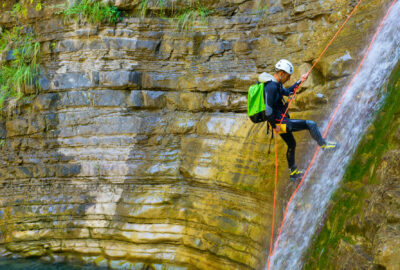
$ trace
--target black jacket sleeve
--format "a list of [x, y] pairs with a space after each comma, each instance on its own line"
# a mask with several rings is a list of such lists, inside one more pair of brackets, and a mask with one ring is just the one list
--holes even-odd
[[282, 95], [287, 96], [288, 96], [294, 92], [294, 90], [301, 82], [299, 79], [297, 82], [290, 87], [286, 89], [287, 88], [282, 87]]

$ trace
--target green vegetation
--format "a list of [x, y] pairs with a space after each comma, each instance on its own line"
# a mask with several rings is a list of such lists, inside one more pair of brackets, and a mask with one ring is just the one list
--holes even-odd
[[390, 134], [394, 134], [400, 125], [399, 117], [400, 113], [400, 93], [400, 63], [393, 73], [389, 82], [388, 87], [389, 92], [385, 99], [383, 108], [367, 133], [363, 137], [351, 162], [347, 169], [341, 186], [331, 199], [331, 207], [329, 213], [329, 217], [319, 234], [316, 235], [313, 246], [308, 252], [306, 262], [303, 269], [333, 269], [335, 257], [330, 257], [329, 254], [334, 254], [340, 242], [343, 241], [354, 245], [351, 235], [358, 232], [353, 232], [354, 228], [349, 227], [347, 223], [354, 215], [360, 214], [364, 199], [368, 197], [367, 186], [377, 184], [376, 170], [381, 161], [382, 155], [388, 150], [393, 148], [393, 141], [390, 137]]
[[[139, 7], [139, 14], [141, 18], [146, 17], [146, 16], [149, 11], [149, 0], [141, 0]], [[159, 16], [163, 17], [165, 14], [165, 1], [167, 0], [159, 0], [156, 2], [154, 2], [154, 6], [159, 7], [158, 17]]]
[[6, 141], [4, 140], [6, 139], [0, 139], [0, 148], [1, 150], [4, 146]]
[[109, 23], [116, 24], [121, 18], [122, 14], [120, 10], [116, 7], [109, 4], [106, 4], [98, 0], [82, 0], [81, 2], [77, 2], [74, 6], [64, 9], [56, 14], [64, 14], [66, 17], [75, 19], [76, 20], [85, 20], [91, 23]]
[[10, 98], [20, 99], [24, 94], [32, 94], [38, 90], [40, 86], [38, 79], [40, 72], [39, 60], [40, 58], [40, 43], [34, 41], [34, 35], [29, 29], [25, 29], [21, 27], [15, 27], [10, 31], [5, 30], [0, 35], [0, 49], [2, 62], [0, 66], [0, 107], [1, 107], [5, 99]]
[[206, 23], [207, 21], [208, 16], [212, 14], [214, 12], [210, 10], [209, 10], [200, 4], [200, 2], [195, 2], [198, 3], [194, 6], [190, 6], [179, 13], [175, 16], [174, 20], [176, 20], [178, 28], [188, 30], [190, 26], [195, 21], [199, 18], [200, 18], [202, 23]]
[[14, 16], [21, 14], [26, 17], [28, 13], [28, 7], [31, 5], [36, 7], [34, 8], [38, 11], [40, 11], [42, 8], [42, 4], [41, 0], [21, 0], [21, 1], [15, 4], [14, 5], [11, 14]]
[[172, 22], [176, 22], [178, 28], [187, 30], [193, 22], [200, 18], [202, 23], [208, 22], [207, 21], [208, 16], [214, 12], [208, 9], [202, 5], [200, 1], [187, 0], [186, 3], [187, 7], [182, 9], [174, 9], [174, 7], [170, 7], [167, 10], [166, 0], [160, 0], [152, 2], [153, 8], [151, 12], [149, 10], [149, 0], [141, 0], [138, 11], [138, 15], [143, 18], [151, 15], [160, 17], [164, 18], [169, 17]]
[[[154, 1], [146, 0], [141, 0], [138, 6], [138, 16], [142, 18], [149, 16], [157, 16], [163, 18], [170, 18], [172, 22], [176, 22], [177, 28], [187, 30], [198, 18], [203, 23], [207, 22], [207, 17], [214, 12], [203, 6], [199, 0], [186, 0], [187, 8], [174, 9], [174, 7], [169, 7], [167, 10], [167, 0], [161, 0]], [[90, 23], [110, 23], [114, 24], [121, 20], [122, 13], [118, 8], [109, 4], [106, 4], [99, 0], [83, 0], [70, 7], [57, 12], [57, 14], [64, 14], [67, 18], [71, 18], [77, 20], [84, 20]], [[150, 12], [150, 2], [152, 6], [152, 8]], [[19, 12], [19, 6], [15, 9]], [[32, 0], [23, 0], [26, 1], [34, 1]]]

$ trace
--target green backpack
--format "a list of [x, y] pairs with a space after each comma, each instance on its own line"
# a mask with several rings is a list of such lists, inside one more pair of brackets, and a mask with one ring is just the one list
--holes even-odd
[[[258, 123], [267, 121], [265, 110], [264, 87], [265, 83], [261, 83], [259, 82], [249, 87], [248, 93], [247, 110], [250, 118], [253, 123]], [[271, 146], [272, 140], [274, 137], [274, 132], [272, 131], [271, 133], [271, 137], [268, 151], [268, 155], [271, 151]], [[269, 132], [270, 126], [268, 123], [267, 128], [267, 135]]]
[[250, 87], [248, 92], [247, 109], [248, 114], [252, 122], [257, 123], [266, 121], [265, 109], [264, 90], [264, 83], [258, 83], [251, 86]]

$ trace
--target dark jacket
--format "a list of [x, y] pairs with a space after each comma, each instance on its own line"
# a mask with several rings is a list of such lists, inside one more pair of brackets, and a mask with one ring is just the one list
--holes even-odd
[[[265, 112], [266, 114], [267, 120], [274, 129], [277, 123], [282, 117], [286, 109], [286, 104], [282, 96], [288, 96], [293, 93], [295, 88], [300, 84], [300, 80], [287, 89], [283, 87], [282, 83], [275, 82], [271, 81], [264, 84], [264, 99], [266, 103], [266, 108]], [[285, 117], [289, 118], [288, 112]]]

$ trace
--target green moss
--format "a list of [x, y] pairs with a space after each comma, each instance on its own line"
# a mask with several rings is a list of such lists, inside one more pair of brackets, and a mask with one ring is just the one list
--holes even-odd
[[336, 258], [332, 257], [341, 241], [352, 244], [352, 238], [347, 235], [353, 235], [362, 234], [357, 227], [349, 224], [349, 220], [356, 214], [362, 214], [360, 210], [363, 205], [364, 199], [368, 196], [365, 187], [369, 185], [373, 185], [377, 183], [376, 171], [382, 156], [386, 151], [394, 147], [390, 134], [395, 134], [400, 122], [396, 120], [400, 114], [400, 91], [400, 62], [392, 74], [387, 87], [388, 92], [384, 102], [383, 108], [370, 128], [363, 137], [347, 169], [341, 186], [332, 197], [328, 218], [319, 234], [314, 237], [313, 246], [309, 249], [303, 269], [331, 269], [334, 267]]

